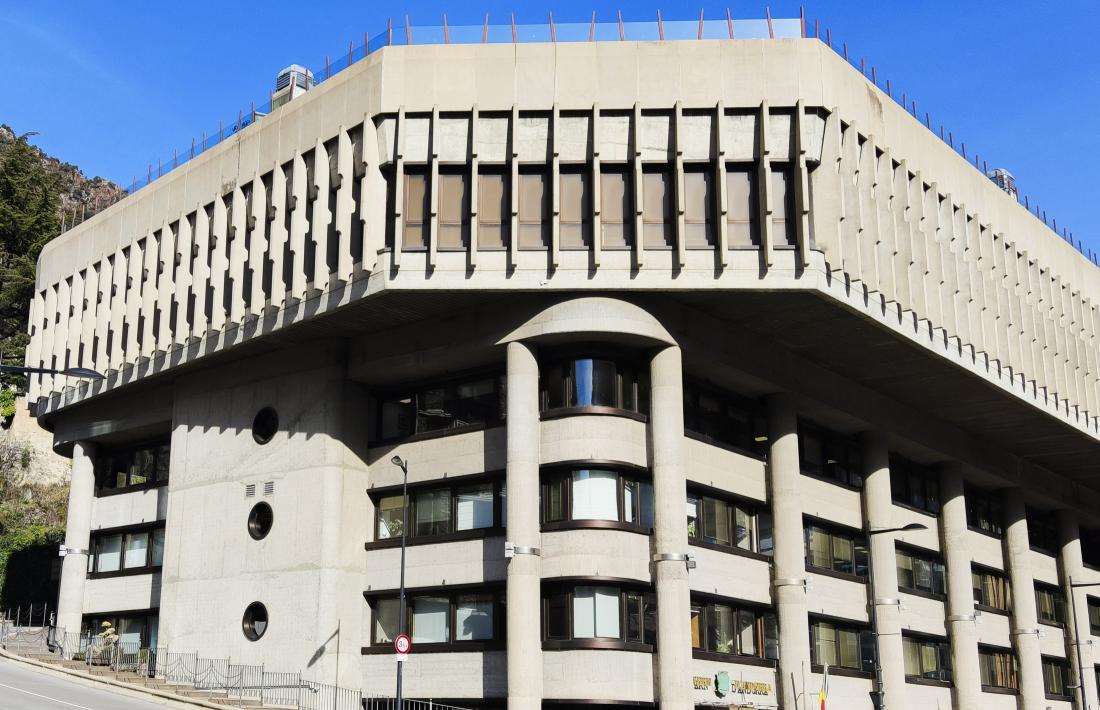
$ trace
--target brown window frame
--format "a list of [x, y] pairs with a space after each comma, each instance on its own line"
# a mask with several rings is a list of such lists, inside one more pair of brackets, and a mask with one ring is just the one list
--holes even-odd
[[[653, 653], [657, 644], [657, 624], [656, 593], [645, 583], [617, 579], [597, 578], [571, 578], [567, 580], [544, 583], [541, 596], [541, 630], [542, 646], [544, 650], [587, 649], [604, 649], [627, 650]], [[619, 637], [615, 638], [606, 637], [576, 638], [573, 613], [575, 592], [577, 587], [600, 587], [618, 590]], [[565, 619], [563, 623], [568, 632], [565, 637], [551, 638], [549, 634], [550, 618], [550, 600], [552, 596], [564, 598]], [[631, 598], [637, 599], [643, 605], [639, 611], [642, 617], [640, 626], [641, 638], [628, 638]], [[646, 623], [652, 618], [652, 627]], [[651, 609], [652, 615], [645, 613]]]

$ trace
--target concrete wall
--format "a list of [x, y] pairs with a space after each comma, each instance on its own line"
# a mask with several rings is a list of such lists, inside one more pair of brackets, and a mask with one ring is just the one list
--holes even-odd
[[[339, 627], [341, 675], [347, 678], [358, 671], [363, 588], [366, 482], [364, 414], [365, 398], [345, 381], [338, 348], [312, 351], [304, 368], [302, 353], [286, 352], [258, 367], [241, 362], [215, 376], [180, 384], [176, 396], [160, 634], [162, 645], [225, 654], [246, 663], [262, 663], [287, 670], [302, 668], [318, 681], [331, 682], [335, 675], [335, 634]], [[270, 625], [263, 637], [253, 643], [241, 631], [242, 613], [253, 600], [267, 605]], [[251, 508], [261, 499], [272, 506], [275, 520], [269, 536], [257, 541], [249, 535], [246, 522]], [[264, 406], [274, 407], [279, 417], [279, 431], [269, 443], [261, 445], [252, 438], [252, 418]], [[249, 497], [246, 485], [256, 485], [255, 494]], [[318, 661], [309, 661], [324, 646]]]

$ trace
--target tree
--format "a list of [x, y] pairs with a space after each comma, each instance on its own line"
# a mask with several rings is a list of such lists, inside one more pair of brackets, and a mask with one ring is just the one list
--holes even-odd
[[[0, 357], [6, 363], [22, 363], [29, 338], [26, 333], [30, 302], [34, 293], [36, 261], [44, 245], [60, 233], [58, 213], [60, 194], [59, 177], [46, 170], [36, 149], [27, 142], [32, 133], [26, 133], [0, 145]], [[21, 376], [0, 375], [0, 384], [23, 384]]]

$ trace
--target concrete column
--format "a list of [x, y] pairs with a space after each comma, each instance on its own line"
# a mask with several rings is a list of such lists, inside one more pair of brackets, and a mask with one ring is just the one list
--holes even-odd
[[[896, 561], [893, 534], [869, 535], [869, 550], [873, 571], [873, 597], [870, 608], [876, 616], [878, 637], [877, 647], [882, 676], [885, 708], [904, 709], [907, 701]], [[878, 432], [866, 432], [861, 438], [864, 469], [863, 501], [864, 519], [870, 531], [894, 527], [888, 445], [884, 435]], [[868, 591], [872, 592], [872, 585], [868, 585]]]
[[1014, 487], [1002, 490], [1002, 501], [1005, 519], [1005, 537], [1006, 567], [1012, 590], [1012, 634], [1019, 664], [1020, 710], [1043, 710], [1047, 707], [1042, 670], [1042, 661], [1038, 630], [1030, 547], [1022, 489]]
[[[1061, 584], [1067, 595], [1066, 608], [1069, 615], [1065, 630], [1073, 677], [1081, 682], [1086, 703], [1089, 708], [1100, 707], [1096, 677], [1093, 670], [1094, 656], [1091, 640], [1091, 632], [1087, 601], [1088, 589], [1072, 589], [1069, 583], [1080, 583], [1085, 580], [1077, 515], [1073, 510], [1061, 510], [1058, 515], [1060, 555]], [[1081, 639], [1075, 636], [1079, 630]]]
[[807, 612], [804, 532], [800, 491], [801, 480], [797, 428], [797, 415], [793, 398], [784, 393], [770, 395], [766, 400], [769, 440], [768, 473], [768, 491], [773, 519], [773, 538], [774, 600], [779, 626], [779, 660], [778, 665], [779, 705], [784, 708], [800, 708], [799, 697], [807, 691], [805, 684], [810, 671], [809, 627]]
[[942, 467], [940, 478], [940, 494], [942, 499], [941, 520], [941, 543], [946, 567], [947, 581], [947, 628], [951, 646], [953, 677], [954, 708], [979, 708], [983, 706], [977, 644], [978, 640], [971, 583], [971, 559], [967, 541], [968, 531], [963, 477], [959, 467], [952, 464]]
[[659, 351], [651, 360], [651, 409], [650, 425], [655, 513], [654, 558], [658, 620], [658, 671], [657, 694], [661, 709], [689, 710], [693, 707], [691, 679], [690, 591], [686, 558], [688, 542], [683, 503], [686, 499], [683, 440], [684, 434], [682, 358], [680, 348], [673, 346]]
[[85, 583], [87, 575], [90, 535], [95, 489], [94, 460], [94, 445], [80, 440], [74, 446], [73, 460], [66, 525], [65, 547], [74, 552], [68, 553], [63, 560], [58, 603], [57, 626], [70, 633], [79, 633], [82, 619]]
[[516, 546], [516, 555], [507, 562], [506, 595], [508, 710], [540, 710], [542, 704], [543, 674], [541, 651], [541, 589], [539, 489], [540, 431], [538, 399], [539, 369], [534, 351], [524, 343], [512, 342], [507, 345], [507, 438], [506, 442], [507, 540]]

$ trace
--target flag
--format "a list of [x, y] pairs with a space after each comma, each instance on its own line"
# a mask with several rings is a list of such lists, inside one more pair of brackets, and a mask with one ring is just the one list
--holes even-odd
[[828, 690], [828, 672], [829, 666], [825, 663], [823, 678], [820, 692], [819, 693], [819, 710], [826, 710], [826, 702]]

